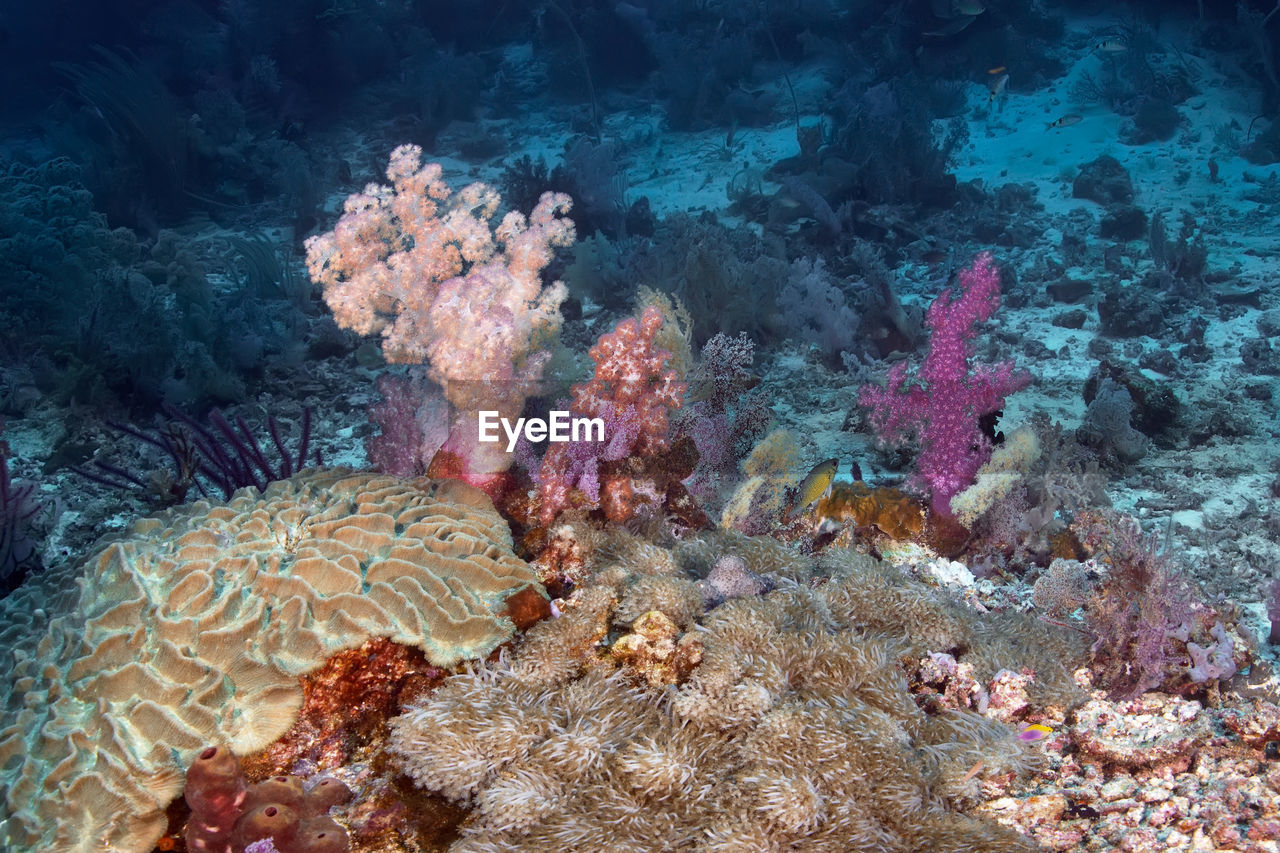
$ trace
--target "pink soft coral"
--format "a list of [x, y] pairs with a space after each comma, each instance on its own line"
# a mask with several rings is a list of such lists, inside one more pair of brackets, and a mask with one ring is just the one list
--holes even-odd
[[363, 334], [380, 333], [388, 362], [427, 365], [429, 378], [440, 384], [456, 412], [448, 446], [459, 471], [475, 485], [486, 486], [486, 478], [505, 471], [512, 461], [496, 444], [478, 444], [477, 410], [487, 409], [514, 420], [538, 385], [549, 353], [547, 346], [560, 328], [559, 306], [567, 292], [560, 281], [544, 286], [541, 275], [555, 247], [572, 245], [575, 235], [573, 223], [563, 216], [571, 202], [564, 194], [545, 193], [528, 217], [513, 211], [492, 227], [500, 201], [497, 191], [475, 182], [454, 193], [443, 180], [440, 164], [421, 164], [421, 148], [406, 144], [392, 151], [387, 174], [391, 186], [372, 184], [345, 200], [344, 213], [333, 231], [306, 240], [308, 268], [340, 326]]
[[654, 340], [665, 319], [660, 309], [650, 306], [639, 317], [622, 320], [611, 333], [603, 335], [588, 353], [597, 366], [591, 379], [573, 386], [570, 410], [575, 417], [600, 418], [605, 425], [604, 442], [553, 443], [544, 457], [538, 476], [541, 521], [546, 525], [574, 502], [574, 492], [586, 505], [602, 507], [609, 518], [622, 521], [632, 516], [637, 503], [658, 500], [654, 488], [627, 472], [609, 470], [612, 464], [634, 457], [637, 467], [667, 449], [669, 442], [669, 411], [680, 407], [686, 387], [676, 370], [668, 368], [671, 352], [655, 347]]
[[990, 453], [990, 443], [979, 427], [981, 417], [1001, 410], [1006, 396], [1028, 385], [1031, 377], [1008, 362], [991, 365], [970, 365], [971, 340], [976, 334], [976, 325], [990, 318], [999, 304], [999, 275], [989, 252], [977, 255], [971, 267], [959, 273], [959, 297], [952, 300], [952, 289], [945, 290], [931, 303], [925, 322], [931, 332], [930, 349], [912, 384], [907, 385], [907, 363], [897, 364], [887, 373], [885, 388], [872, 385], [862, 387], [859, 400], [869, 411], [871, 424], [885, 440], [897, 443], [915, 435], [922, 449], [917, 461], [917, 483], [930, 494], [935, 512], [951, 517], [950, 499], [968, 486]]

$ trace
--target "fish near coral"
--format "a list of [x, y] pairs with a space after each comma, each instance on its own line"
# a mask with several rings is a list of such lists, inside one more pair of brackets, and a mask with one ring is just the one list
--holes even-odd
[[788, 508], [784, 514], [784, 520], [789, 520], [797, 513], [829, 494], [838, 466], [838, 459], [832, 458], [819, 463], [814, 466], [797, 488]]
[[1018, 740], [1025, 742], [1035, 742], [1051, 735], [1053, 731], [1050, 727], [1040, 724], [1031, 723], [1025, 726], [1018, 732]]

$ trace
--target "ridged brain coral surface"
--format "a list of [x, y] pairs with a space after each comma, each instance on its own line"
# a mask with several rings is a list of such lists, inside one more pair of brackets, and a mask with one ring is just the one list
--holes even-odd
[[533, 569], [513, 554], [509, 529], [485, 496], [460, 482], [407, 480], [342, 470], [307, 471], [259, 492], [244, 489], [226, 504], [199, 503], [142, 522], [85, 564], [76, 605], [45, 620], [37, 594], [18, 592], [1, 606], [0, 621], [8, 695], [0, 719], [0, 777], [5, 797], [0, 848], [18, 851], [148, 851], [165, 829], [164, 807], [183, 791], [183, 770], [199, 749], [214, 742], [246, 755], [287, 732], [303, 700], [297, 677], [318, 668], [327, 657], [378, 636], [421, 648], [440, 667], [487, 654], [513, 634], [512, 623], [496, 615], [508, 595], [537, 581]]

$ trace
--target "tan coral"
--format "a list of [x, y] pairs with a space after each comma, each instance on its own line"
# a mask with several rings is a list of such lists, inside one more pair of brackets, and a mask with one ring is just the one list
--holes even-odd
[[658, 611], [683, 628], [688, 628], [701, 616], [704, 608], [702, 592], [694, 581], [684, 578], [660, 576], [640, 577], [628, 588], [615, 613], [616, 622], [628, 626], [650, 611]]
[[19, 851], [146, 851], [162, 834], [167, 823], [163, 808], [183, 790], [182, 766], [207, 743], [226, 744], [239, 754], [253, 751], [279, 737], [292, 725], [303, 699], [298, 676], [312, 672], [330, 656], [379, 636], [419, 648], [439, 667], [487, 654], [514, 634], [512, 623], [499, 615], [506, 597], [537, 582], [533, 570], [513, 554], [508, 528], [483, 494], [461, 483], [406, 480], [333, 469], [301, 474], [264, 491], [242, 490], [224, 507], [201, 502], [140, 523], [85, 564], [76, 601], [63, 596], [53, 617], [21, 615], [39, 606], [40, 585], [20, 591], [3, 603], [1, 644], [14, 650], [2, 675], [22, 702], [8, 701], [0, 718], [0, 766], [5, 767], [4, 849]]
[[[828, 608], [821, 624], [797, 616], [818, 602], [869, 602], [881, 594], [884, 575], [846, 559], [845, 572], [814, 590], [792, 585], [757, 598], [735, 599], [703, 616], [697, 632], [706, 650], [704, 661], [675, 689], [629, 678], [626, 666], [616, 672], [589, 649], [578, 678], [545, 682], [532, 677], [525, 658], [545, 655], [538, 637], [561, 633], [566, 616], [535, 625], [510, 656], [457, 677], [392, 721], [391, 748], [397, 764], [423, 786], [475, 808], [462, 823], [450, 853], [576, 849], [707, 851], [836, 851], [982, 850], [988, 853], [1029, 853], [1036, 846], [1011, 830], [954, 812], [967, 769], [984, 762], [996, 773], [1015, 772], [1029, 763], [1015, 729], [966, 711], [931, 718], [915, 705], [897, 660], [918, 642], [901, 636], [903, 626], [880, 617], [881, 630], [867, 631], [858, 613]], [[677, 628], [669, 619], [646, 613], [633, 624], [634, 636], [672, 639]], [[960, 640], [971, 637], [972, 618], [956, 622]], [[582, 592], [597, 607], [608, 598]], [[917, 596], [927, 588], [903, 582]]]

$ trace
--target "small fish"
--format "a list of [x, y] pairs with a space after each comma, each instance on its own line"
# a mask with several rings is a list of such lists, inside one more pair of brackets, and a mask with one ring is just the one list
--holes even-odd
[[952, 7], [954, 11], [962, 15], [971, 16], [976, 16], [981, 14], [987, 9], [981, 0], [954, 0]]
[[796, 489], [795, 494], [783, 518], [788, 519], [798, 512], [803, 510], [813, 503], [829, 493], [838, 467], [838, 459], [832, 458], [817, 464], [808, 474]]
[[1101, 814], [1094, 808], [1085, 803], [1069, 803], [1067, 808], [1064, 811], [1064, 815], [1071, 818], [1097, 819]]
[[960, 780], [960, 784], [964, 784], [974, 777], [984, 769], [984, 761], [980, 760], [972, 766]]
[[995, 78], [989, 83], [990, 101], [994, 102], [1004, 94], [1010, 76], [1006, 73]]
[[1040, 740], [1052, 734], [1053, 730], [1049, 727], [1035, 723], [1024, 726], [1018, 735], [1019, 739], [1025, 742], [1032, 742]]
[[1081, 115], [1072, 113], [1063, 116], [1053, 122], [1046, 124], [1046, 131], [1070, 126], [1078, 123], [1083, 120]]
[[1127, 51], [1128, 45], [1123, 41], [1116, 39], [1107, 39], [1095, 45], [1095, 50], [1104, 53], [1119, 53]]
[[987, 70], [987, 75], [993, 75], [1000, 74], [1006, 71], [1006, 66], [1001, 65]]

